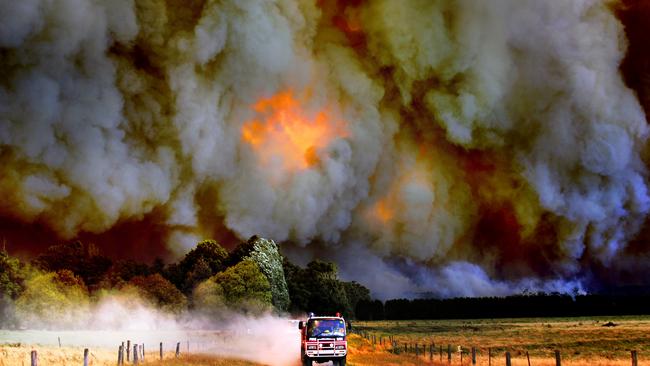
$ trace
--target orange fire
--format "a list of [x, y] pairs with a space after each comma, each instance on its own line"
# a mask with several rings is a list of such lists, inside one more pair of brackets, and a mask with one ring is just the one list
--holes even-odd
[[286, 91], [266, 99], [262, 99], [251, 107], [257, 114], [257, 118], [244, 123], [242, 130], [242, 139], [250, 145], [257, 154], [262, 164], [267, 165], [278, 165], [291, 171], [308, 169], [317, 165], [320, 161], [318, 152], [337, 138], [345, 137], [347, 134], [343, 124], [339, 121], [332, 119], [328, 110], [322, 110], [314, 114], [310, 115], [302, 109], [300, 101], [295, 99], [291, 91]]
[[393, 207], [392, 209], [391, 204], [388, 199], [384, 198], [375, 204], [372, 211], [375, 218], [379, 220], [380, 223], [385, 224], [389, 222], [393, 218], [394, 214]]

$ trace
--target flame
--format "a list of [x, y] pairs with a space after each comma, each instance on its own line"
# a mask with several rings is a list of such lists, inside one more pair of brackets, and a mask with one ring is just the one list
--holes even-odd
[[275, 95], [267, 99], [262, 99], [252, 106], [258, 118], [244, 123], [241, 135], [243, 140], [250, 145], [257, 154], [262, 164], [268, 165], [280, 162], [285, 169], [291, 171], [309, 169], [320, 163], [319, 150], [328, 146], [333, 140], [347, 136], [343, 123], [332, 118], [328, 110], [322, 110], [311, 116], [302, 109], [300, 101], [296, 99], [291, 91], [286, 91]]

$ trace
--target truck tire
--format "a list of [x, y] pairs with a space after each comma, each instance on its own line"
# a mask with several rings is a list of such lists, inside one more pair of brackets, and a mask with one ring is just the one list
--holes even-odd
[[305, 366], [312, 366], [312, 361], [308, 356], [304, 356], [302, 359], [302, 365]]
[[338, 363], [338, 366], [345, 366], [346, 364], [346, 357], [344, 357], [340, 359]]

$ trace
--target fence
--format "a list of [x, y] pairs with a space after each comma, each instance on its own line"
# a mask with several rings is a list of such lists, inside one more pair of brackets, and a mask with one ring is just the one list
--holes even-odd
[[[117, 345], [116, 363], [118, 366], [125, 365], [138, 365], [143, 364], [152, 357], [160, 360], [172, 358], [178, 358], [184, 353], [189, 354], [191, 350], [197, 353], [214, 351], [218, 349], [222, 351], [229, 349], [228, 343], [233, 337], [227, 334], [222, 334], [220, 340], [213, 340], [209, 342], [198, 342], [194, 341], [176, 342], [171, 343], [165, 352], [164, 342], [158, 342], [158, 349], [147, 354], [145, 350], [145, 344], [133, 342], [129, 340], [124, 341]], [[83, 348], [83, 366], [88, 366], [93, 355], [89, 348]], [[30, 354], [31, 362], [31, 366], [38, 366], [39, 362], [38, 350], [31, 350]], [[59, 336], [58, 339], [59, 347], [61, 347], [61, 341]], [[184, 348], [180, 347], [183, 343]]]
[[[503, 364], [507, 366], [512, 366], [512, 357], [510, 351], [505, 351], [502, 356], [491, 348], [464, 347], [459, 345], [454, 347], [450, 344], [443, 345], [442, 343], [399, 342], [393, 335], [379, 335], [360, 330], [356, 330], [353, 332], [358, 334], [372, 344], [382, 346], [390, 353], [413, 355], [433, 362], [434, 358], [438, 358], [441, 363], [445, 357], [448, 363], [458, 360], [463, 364], [466, 359], [468, 364], [476, 365], [478, 357], [482, 354], [487, 356], [489, 366]], [[145, 343], [131, 343], [131, 339], [118, 345], [117, 360], [117, 366], [130, 364], [137, 365], [146, 362]], [[212, 350], [219, 345], [214, 342], [194, 342], [193, 350], [199, 352]], [[175, 342], [169, 352], [173, 357], [178, 358], [181, 354], [181, 342]], [[631, 366], [638, 366], [638, 350], [630, 350]], [[554, 350], [555, 366], [562, 366], [562, 358], [560, 350]], [[83, 351], [83, 365], [88, 366], [91, 353], [87, 347]], [[38, 354], [37, 350], [31, 350], [31, 366], [38, 366]], [[159, 342], [157, 356], [161, 361], [164, 357], [164, 342]], [[228, 336], [224, 334], [220, 350], [227, 344]], [[528, 366], [532, 366], [529, 352], [525, 353]], [[190, 341], [186, 341], [185, 352], [190, 354]], [[61, 343], [59, 337], [59, 348]]]
[[[452, 363], [454, 359], [459, 360], [462, 365], [468, 357], [467, 364], [476, 365], [479, 354], [485, 352], [489, 366], [501, 364], [497, 355], [492, 348], [482, 349], [473, 346], [468, 348], [459, 345], [454, 349], [451, 344], [447, 344], [444, 348], [443, 344], [410, 342], [398, 342], [394, 336], [377, 335], [361, 330], [355, 330], [354, 333], [356, 333], [373, 345], [383, 346], [387, 351], [396, 354], [402, 354], [413, 355], [417, 357], [428, 358], [432, 363], [438, 356], [441, 363], [445, 357], [448, 363]], [[504, 351], [502, 361], [507, 366], [512, 366], [512, 354], [508, 351]], [[631, 366], [638, 366], [638, 354], [637, 350], [630, 350]], [[562, 356], [560, 350], [554, 350], [555, 366], [562, 366]], [[528, 351], [525, 354], [528, 366], [534, 366], [531, 361]]]

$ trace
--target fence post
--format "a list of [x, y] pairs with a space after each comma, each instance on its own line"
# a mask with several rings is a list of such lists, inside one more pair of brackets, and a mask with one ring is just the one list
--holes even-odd
[[144, 363], [145, 357], [145, 344], [143, 343], [141, 347], [142, 347], [142, 360]]
[[122, 361], [123, 353], [122, 349], [123, 351], [122, 345], [119, 345], [118, 348], [117, 365], [119, 366], [123, 365], [123, 359]]
[[472, 365], [475, 365], [476, 363], [476, 347], [472, 347], [472, 351], [471, 349], [472, 355]]
[[452, 358], [451, 346], [452, 345], [448, 344], [447, 353], [448, 358], [448, 362], [451, 362]]
[[130, 360], [130, 350], [131, 346], [130, 345], [130, 340], [127, 340], [126, 355], [126, 361], [129, 362]]
[[138, 364], [138, 346], [139, 345], [135, 344], [133, 346], [133, 364], [136, 365]]
[[416, 357], [419, 356], [419, 348], [418, 343], [415, 343], [415, 353]]
[[561, 357], [560, 352], [559, 350], [555, 350], [555, 356], [556, 362], [556, 366], [561, 366]]
[[637, 351], [636, 350], [632, 350], [631, 352], [632, 366], [638, 366], [637, 353]]
[[164, 343], [160, 342], [160, 349], [159, 347], [160, 355], [160, 360], [164, 359], [163, 358], [163, 344]]
[[36, 350], [32, 350], [31, 353], [31, 366], [38, 366], [38, 359], [37, 352]]
[[511, 366], [511, 357], [510, 352], [506, 352], [505, 354], [506, 358], [506, 366]]
[[531, 366], [530, 360], [529, 353], [530, 352], [526, 351], [526, 355], [528, 364], [528, 366]]
[[434, 344], [432, 344], [434, 343], [430, 344], [430, 361], [434, 360], [433, 359], [434, 348]]
[[61, 348], [61, 341], [59, 336], [58, 339], [59, 348]]
[[177, 342], [175, 356], [176, 354], [176, 358], [178, 358], [180, 353], [180, 342]]
[[442, 345], [439, 346], [440, 362], [442, 362], [443, 356], [443, 350]]
[[84, 351], [84, 359], [83, 364], [84, 366], [88, 366], [88, 356], [89, 352], [88, 348], [85, 348]]

